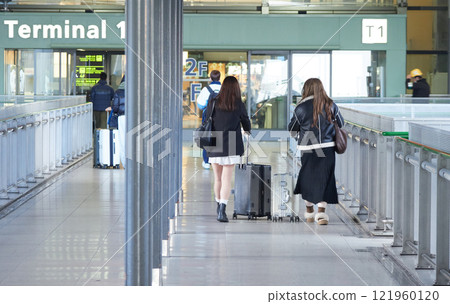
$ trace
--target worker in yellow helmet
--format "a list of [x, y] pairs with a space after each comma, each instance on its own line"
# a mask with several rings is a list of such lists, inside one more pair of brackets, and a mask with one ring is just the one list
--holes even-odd
[[423, 74], [421, 70], [416, 68], [411, 71], [409, 75], [407, 75], [406, 83], [407, 89], [412, 89], [413, 91], [413, 97], [429, 97], [430, 93], [430, 87], [425, 78], [422, 78]]

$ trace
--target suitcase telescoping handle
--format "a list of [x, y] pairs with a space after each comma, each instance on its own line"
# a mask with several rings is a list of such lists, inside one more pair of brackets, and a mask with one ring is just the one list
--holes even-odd
[[[246, 133], [244, 133], [244, 137], [248, 138], [247, 139], [246, 149], [245, 154], [246, 154], [245, 159], [245, 163], [246, 167], [248, 165], [249, 153], [249, 147], [250, 135]], [[242, 168], [243, 167], [242, 162], [242, 156], [241, 159], [240, 168]]]

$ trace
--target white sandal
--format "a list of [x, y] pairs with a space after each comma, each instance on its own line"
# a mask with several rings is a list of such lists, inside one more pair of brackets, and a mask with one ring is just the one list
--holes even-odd
[[306, 222], [310, 222], [308, 223], [314, 222], [314, 218], [315, 214], [314, 212], [308, 213], [310, 212], [306, 212], [305, 211], [304, 216], [306, 220]]
[[329, 221], [329, 217], [326, 213], [320, 212], [315, 215], [315, 221], [320, 225], [327, 225]]

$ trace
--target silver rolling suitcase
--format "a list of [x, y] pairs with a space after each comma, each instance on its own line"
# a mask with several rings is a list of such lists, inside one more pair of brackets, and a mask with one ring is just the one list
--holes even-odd
[[118, 139], [118, 130], [106, 129], [97, 129], [95, 136], [95, 161], [94, 166], [98, 168], [119, 168], [120, 164], [119, 146]]
[[279, 174], [274, 174], [272, 180], [272, 221], [281, 221], [285, 218], [289, 218], [289, 222], [299, 222], [300, 220], [299, 214], [300, 210], [300, 197], [293, 194], [294, 186], [296, 181], [291, 173], [283, 173]]

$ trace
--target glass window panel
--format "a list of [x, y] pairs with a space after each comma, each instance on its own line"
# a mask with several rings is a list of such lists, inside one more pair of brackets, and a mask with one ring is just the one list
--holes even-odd
[[448, 4], [448, 0], [408, 0], [408, 6], [447, 6]]
[[[60, 64], [60, 59], [59, 52], [55, 53], [51, 50], [35, 50], [35, 68], [36, 66], [35, 75], [35, 95], [60, 95], [59, 87], [60, 77], [59, 78]], [[57, 75], [55, 75], [55, 71], [59, 71]]]
[[447, 50], [448, 46], [448, 18], [447, 11], [433, 11], [427, 10], [413, 11], [409, 10], [407, 14], [407, 50]]
[[221, 83], [226, 76], [233, 76], [237, 78], [241, 88], [242, 100], [246, 103], [247, 79], [247, 52], [219, 52], [185, 51], [183, 54], [184, 65], [183, 66], [183, 128], [197, 128], [200, 124], [202, 111], [198, 109], [196, 100], [201, 90], [210, 83], [209, 73], [213, 70], [219, 70], [221, 73]]
[[5, 72], [5, 94], [8, 95], [16, 95], [17, 85], [17, 51], [13, 50], [5, 50], [4, 54]]
[[367, 97], [368, 95], [367, 80], [368, 72], [368, 67], [371, 66], [371, 51], [332, 51], [332, 97]]
[[303, 53], [301, 54], [293, 54], [292, 57], [292, 102], [296, 103], [301, 100], [301, 94], [305, 81], [310, 78], [319, 78], [322, 82], [327, 93], [330, 97], [330, 54], [325, 54], [321, 53], [315, 54], [311, 53], [309, 54]]
[[35, 60], [34, 51], [32, 50], [19, 50], [18, 73], [18, 95], [34, 95], [35, 69], [34, 64]]
[[69, 75], [68, 74], [67, 64], [67, 59], [68, 55], [67, 52], [62, 52], [60, 53], [61, 61], [61, 75], [60, 79], [61, 89], [61, 95], [68, 95], [68, 84], [67, 80]]
[[272, 54], [270, 55], [252, 55], [250, 66], [250, 115], [253, 128], [278, 129], [285, 129], [287, 125], [287, 100], [288, 78], [288, 61], [286, 55], [278, 55]]
[[67, 86], [68, 90], [67, 91], [67, 95], [72, 95], [76, 94], [76, 78], [75, 55], [75, 51], [71, 51], [68, 55], [67, 60]]
[[123, 54], [120, 54], [116, 55], [111, 55], [110, 58], [110, 76], [109, 74], [110, 80], [111, 85], [115, 91], [118, 88], [125, 73], [126, 56]]

